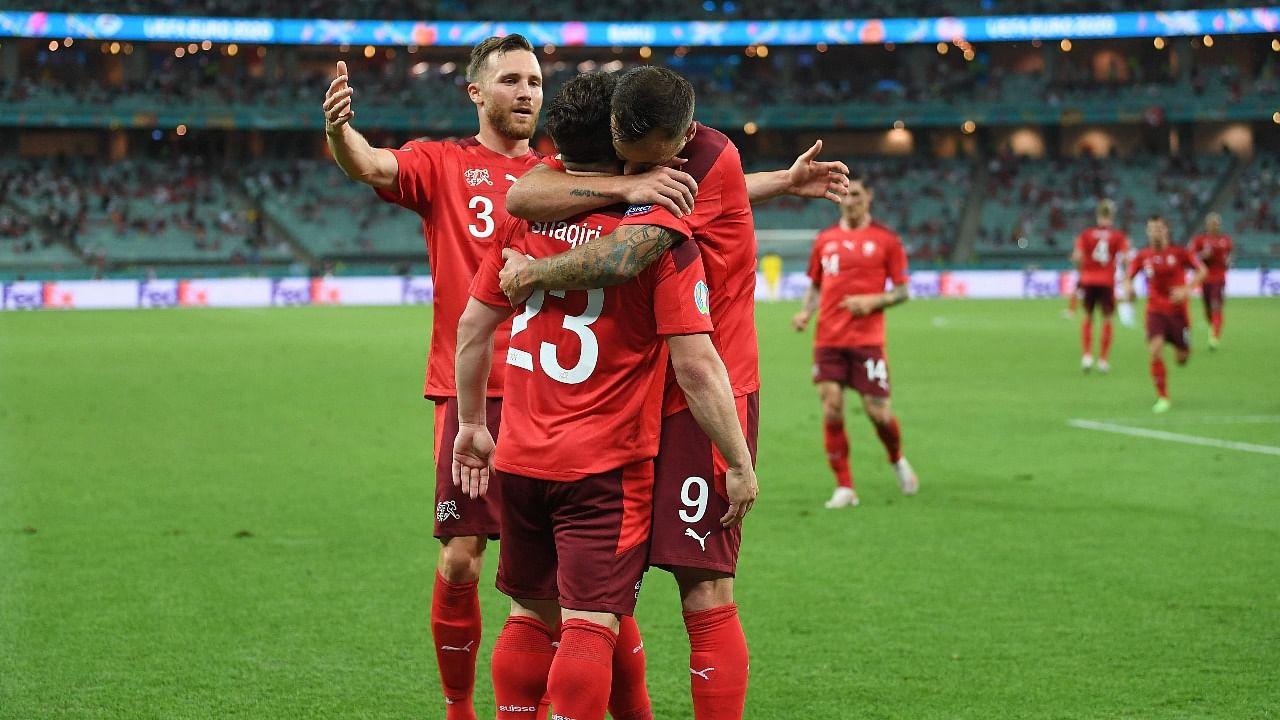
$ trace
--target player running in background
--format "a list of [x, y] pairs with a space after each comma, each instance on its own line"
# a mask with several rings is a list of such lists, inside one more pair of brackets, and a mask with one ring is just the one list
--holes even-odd
[[[1105, 199], [1099, 202], [1096, 213], [1096, 226], [1085, 229], [1078, 237], [1070, 259], [1079, 271], [1078, 293], [1083, 301], [1084, 314], [1081, 327], [1082, 351], [1081, 367], [1086, 373], [1095, 368], [1102, 373], [1110, 372], [1109, 355], [1113, 333], [1113, 318], [1115, 310], [1115, 287], [1118, 265], [1122, 276], [1130, 250], [1127, 235], [1113, 227], [1115, 208], [1113, 201]], [[1094, 308], [1100, 309], [1102, 316], [1102, 334], [1096, 366], [1092, 348]]]
[[1209, 345], [1210, 350], [1215, 350], [1219, 347], [1223, 323], [1223, 314], [1227, 273], [1230, 266], [1233, 244], [1231, 238], [1221, 232], [1221, 217], [1216, 213], [1210, 213], [1205, 219], [1205, 233], [1195, 236], [1190, 245], [1190, 249], [1203, 263], [1207, 270], [1207, 275], [1202, 287], [1202, 291], [1205, 314], [1210, 326]]
[[[1169, 226], [1161, 216], [1154, 215], [1147, 221], [1146, 229], [1149, 245], [1137, 253], [1125, 280], [1125, 293], [1131, 301], [1135, 296], [1132, 280], [1140, 271], [1145, 277], [1147, 286], [1146, 334], [1150, 358], [1150, 370], [1158, 395], [1153, 411], [1159, 413], [1168, 412], [1170, 405], [1167, 389], [1167, 374], [1162, 350], [1167, 342], [1175, 347], [1175, 359], [1179, 365], [1184, 365], [1190, 357], [1190, 333], [1187, 301], [1191, 292], [1202, 283], [1206, 275], [1206, 268], [1190, 250], [1171, 244]], [[1189, 284], [1186, 279], [1187, 270], [1194, 270], [1194, 276]]]
[[[512, 597], [512, 612], [494, 651], [494, 679], [501, 718], [530, 718], [547, 686], [556, 717], [590, 720], [604, 717], [618, 616], [632, 613], [647, 558], [653, 473], [667, 364], [661, 338], [665, 337], [677, 381], [684, 390], [697, 421], [729, 463], [730, 485], [742, 494], [722, 520], [735, 526], [749, 510], [755, 494], [751, 455], [739, 425], [727, 373], [710, 339], [710, 302], [697, 244], [686, 241], [628, 282], [603, 289], [532, 293], [512, 329], [508, 364], [505, 428], [494, 461], [504, 497], [499, 587]], [[468, 486], [483, 479], [492, 446], [484, 420], [482, 386], [493, 330], [513, 311], [498, 283], [500, 259], [495, 256], [481, 269], [459, 331], [457, 366], [462, 429], [455, 444], [455, 467]], [[607, 125], [613, 76], [585, 75], [568, 82], [549, 108], [547, 125], [569, 173], [602, 175], [620, 171]], [[628, 216], [644, 215], [643, 223], [620, 228], [617, 234], [672, 233], [688, 238], [686, 226], [664, 210], [615, 206], [556, 222], [516, 223], [510, 246], [520, 253], [543, 257], [583, 243], [600, 242]], [[559, 650], [552, 648], [552, 628], [563, 619]]]
[[844, 389], [857, 391], [893, 466], [902, 493], [916, 495], [920, 481], [901, 451], [901, 431], [890, 405], [889, 371], [885, 349], [885, 310], [909, 299], [907, 256], [898, 235], [871, 217], [873, 190], [865, 177], [852, 177], [839, 222], [819, 234], [814, 244], [808, 272], [811, 282], [799, 312], [793, 317], [793, 329], [803, 332], [814, 312], [818, 312], [813, 371], [823, 409], [824, 446], [838, 485], [825, 506], [831, 509], [859, 505], [849, 465], [849, 442], [844, 426]]
[[[754, 449], [758, 425], [758, 358], [754, 324], [755, 240], [750, 203], [783, 194], [838, 199], [847, 188], [847, 166], [815, 161], [820, 142], [801, 155], [789, 170], [743, 176], [739, 151], [724, 134], [693, 121], [693, 89], [682, 77], [666, 69], [645, 66], [623, 75], [612, 101], [614, 146], [632, 170], [677, 162], [699, 182], [693, 214], [682, 217], [702, 252], [712, 293], [713, 341], [726, 363], [747, 438]], [[713, 452], [707, 435], [689, 425], [689, 415], [678, 389], [669, 386], [657, 471], [651, 565], [670, 568], [679, 587], [690, 644], [691, 689], [696, 719], [741, 717], [748, 685], [748, 652], [732, 594], [741, 535], [738, 526], [723, 527], [719, 520], [731, 505], [724, 461]], [[628, 280], [664, 254], [680, 237], [675, 233], [631, 233], [588, 243], [562, 255], [530, 262], [512, 255], [503, 271], [503, 288], [517, 301], [535, 289], [599, 288]], [[507, 198], [511, 212], [531, 220], [548, 220], [576, 199], [608, 196], [608, 179], [572, 177], [539, 167], [515, 186]], [[646, 222], [641, 213], [623, 222]]]
[[[473, 48], [467, 72], [469, 97], [476, 107], [480, 132], [460, 141], [411, 141], [398, 150], [374, 147], [350, 125], [355, 113], [346, 64], [340, 61], [324, 102], [327, 141], [338, 165], [349, 177], [372, 186], [384, 200], [399, 204], [420, 214], [435, 286], [431, 340], [424, 395], [435, 403], [435, 536], [442, 542], [432, 597], [431, 625], [448, 720], [474, 719], [472, 696], [481, 623], [477, 584], [488, 539], [499, 537], [499, 496], [497, 491], [477, 500], [458, 492], [451, 480], [449, 449], [458, 430], [454, 362], [457, 322], [468, 301], [468, 286], [494, 240], [495, 230], [508, 219], [504, 195], [511, 184], [541, 158], [528, 147], [543, 100], [541, 69], [528, 41], [520, 35], [488, 38]], [[678, 211], [692, 207], [693, 183], [685, 174], [663, 168], [663, 172], [622, 179], [615, 191], [628, 201], [661, 203]], [[508, 329], [505, 325], [496, 336], [498, 358], [488, 380], [489, 409], [486, 414], [495, 435], [499, 428]], [[643, 664], [643, 655], [628, 655], [623, 662]]]

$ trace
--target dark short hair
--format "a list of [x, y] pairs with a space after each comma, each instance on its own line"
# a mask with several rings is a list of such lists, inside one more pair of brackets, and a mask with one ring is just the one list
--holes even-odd
[[466, 78], [468, 82], [476, 82], [488, 64], [490, 57], [496, 54], [501, 55], [511, 51], [518, 50], [533, 52], [533, 48], [527, 38], [519, 34], [511, 34], [501, 37], [493, 36], [484, 40], [472, 48], [469, 63], [466, 70]]
[[545, 129], [565, 162], [594, 164], [616, 160], [610, 129], [610, 104], [617, 82], [615, 75], [603, 72], [595, 72], [580, 75], [566, 82], [551, 101], [545, 112]]
[[873, 188], [870, 175], [864, 172], [851, 171], [848, 177], [849, 183], [860, 183], [866, 190], [872, 190]]
[[1156, 213], [1148, 216], [1148, 222], [1159, 222], [1167, 224], [1165, 218], [1160, 214]]
[[628, 142], [640, 140], [656, 129], [669, 141], [684, 134], [693, 120], [695, 100], [694, 90], [691, 84], [679, 74], [664, 67], [640, 66], [625, 73], [618, 80], [612, 101], [615, 139]]

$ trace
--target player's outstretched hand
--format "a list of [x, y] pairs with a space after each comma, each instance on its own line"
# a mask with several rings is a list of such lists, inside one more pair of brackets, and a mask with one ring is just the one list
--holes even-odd
[[810, 318], [810, 313], [803, 310], [794, 315], [792, 321], [793, 328], [798, 332], [803, 332], [806, 328]]
[[838, 161], [820, 161], [816, 160], [824, 145], [820, 138], [814, 145], [799, 156], [788, 171], [788, 194], [811, 198], [826, 198], [838, 204], [848, 193], [850, 170], [845, 163]]
[[752, 508], [758, 495], [757, 479], [753, 468], [749, 466], [743, 468], [731, 468], [727, 471], [726, 482], [726, 488], [730, 505], [729, 509], [721, 519], [722, 526], [727, 528], [740, 524], [743, 519]]
[[[657, 205], [664, 208], [677, 217], [682, 217], [692, 212], [698, 188], [697, 183], [692, 176], [678, 169], [663, 166], [659, 166], [639, 174], [626, 176], [626, 180], [628, 184], [623, 196], [624, 200], [631, 205]], [[678, 164], [683, 164], [683, 160], [677, 159]]]
[[500, 286], [514, 308], [524, 302], [532, 293], [532, 289], [525, 285], [521, 277], [521, 270], [529, 263], [530, 258], [524, 254], [509, 248], [502, 251], [502, 257], [506, 263], [499, 273]]
[[355, 114], [352, 104], [353, 88], [348, 85], [349, 78], [345, 61], [337, 61], [336, 68], [336, 76], [332, 81], [326, 93], [323, 107], [326, 125], [326, 132], [335, 132], [353, 119]]
[[487, 491], [490, 477], [491, 465], [495, 444], [489, 431], [485, 425], [467, 423], [460, 423], [453, 450], [452, 472], [454, 485], [461, 488], [468, 497], [474, 499], [484, 495]]

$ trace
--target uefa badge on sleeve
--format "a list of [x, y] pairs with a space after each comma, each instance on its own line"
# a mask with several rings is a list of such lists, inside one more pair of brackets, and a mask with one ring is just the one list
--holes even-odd
[[696, 308], [702, 315], [709, 315], [709, 290], [705, 281], [699, 280], [694, 287], [693, 295]]

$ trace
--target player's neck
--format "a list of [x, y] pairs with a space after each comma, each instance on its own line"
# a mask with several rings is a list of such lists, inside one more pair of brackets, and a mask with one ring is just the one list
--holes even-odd
[[840, 228], [847, 230], [864, 229], [872, 224], [872, 218], [870, 214], [866, 214], [859, 220], [855, 222], [849, 218], [842, 216], [840, 222]]
[[529, 151], [529, 139], [513, 139], [501, 134], [495, 129], [486, 125], [482, 124], [480, 130], [475, 137], [480, 144], [487, 149], [498, 154], [513, 158], [525, 156]]

